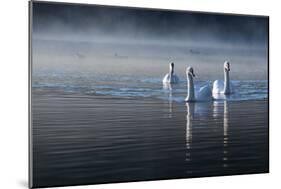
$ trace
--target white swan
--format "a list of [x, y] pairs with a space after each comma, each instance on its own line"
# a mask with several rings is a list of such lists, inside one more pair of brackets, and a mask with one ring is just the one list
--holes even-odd
[[229, 77], [230, 67], [230, 63], [227, 61], [225, 61], [224, 64], [224, 81], [220, 80], [218, 80], [214, 81], [213, 86], [212, 94], [223, 94], [228, 95], [234, 93], [234, 88], [231, 82]]
[[171, 63], [170, 66], [169, 74], [168, 72], [163, 79], [163, 83], [178, 83], [179, 81], [179, 79], [177, 75], [175, 74], [174, 73], [174, 63]]
[[185, 100], [185, 101], [189, 102], [202, 101], [207, 101], [212, 100], [212, 94], [210, 86], [208, 85], [209, 84], [205, 85], [198, 90], [196, 92], [194, 89], [193, 77], [195, 77], [195, 75], [192, 67], [188, 67], [186, 70], [187, 80], [187, 96]]

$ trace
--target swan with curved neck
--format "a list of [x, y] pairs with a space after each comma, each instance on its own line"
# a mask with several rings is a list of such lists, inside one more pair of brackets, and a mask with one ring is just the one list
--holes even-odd
[[190, 102], [195, 101], [195, 95], [194, 88], [193, 77], [195, 77], [195, 75], [192, 67], [188, 67], [186, 71], [187, 79], [187, 96], [185, 100], [186, 101]]
[[199, 90], [195, 91], [195, 89], [193, 79], [195, 76], [194, 71], [192, 67], [187, 67], [186, 71], [187, 79], [187, 96], [185, 100], [185, 101], [189, 102], [202, 101], [207, 101], [212, 100], [212, 95], [211, 90], [208, 84], [205, 85], [200, 88]]
[[230, 80], [229, 71], [230, 73], [230, 63], [227, 61], [225, 61], [224, 64], [224, 81], [218, 80], [216, 80], [213, 84], [213, 88], [212, 93], [215, 94], [223, 94], [228, 95], [234, 92], [231, 81]]
[[174, 63], [171, 63], [169, 68], [169, 72], [171, 75], [174, 74]]
[[231, 93], [230, 86], [229, 71], [230, 73], [230, 65], [228, 61], [227, 60], [224, 64], [224, 86], [223, 93], [225, 94], [229, 94]]
[[174, 63], [170, 63], [169, 68], [169, 73], [167, 73], [163, 79], [163, 83], [177, 83], [179, 82], [179, 78], [177, 76], [174, 72]]

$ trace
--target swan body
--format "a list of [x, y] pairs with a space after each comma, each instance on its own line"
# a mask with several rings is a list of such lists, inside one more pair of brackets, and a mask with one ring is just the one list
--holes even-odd
[[234, 93], [234, 88], [231, 82], [229, 76], [230, 68], [230, 64], [227, 60], [224, 64], [224, 80], [225, 81], [219, 80], [214, 81], [213, 86], [212, 93], [215, 94], [224, 94], [226, 95]]
[[231, 92], [226, 93], [224, 92], [225, 82], [221, 80], [215, 80], [213, 84], [213, 86], [212, 93], [215, 94], [230, 94], [234, 93], [234, 89], [233, 85], [231, 81], [229, 81], [230, 91]]
[[179, 82], [179, 78], [178, 77], [174, 72], [174, 63], [171, 63], [170, 65], [170, 69], [169, 73], [166, 74], [163, 79], [163, 83], [177, 83]]
[[199, 88], [200, 89], [195, 91], [194, 87], [193, 78], [195, 75], [192, 67], [188, 67], [186, 71], [187, 77], [187, 96], [185, 100], [187, 102], [207, 101], [208, 101], [212, 100], [212, 92], [210, 86], [207, 84]]
[[208, 101], [212, 100], [212, 95], [211, 88], [210, 86], [206, 84], [206, 85], [203, 86], [195, 93], [195, 97], [196, 101]]

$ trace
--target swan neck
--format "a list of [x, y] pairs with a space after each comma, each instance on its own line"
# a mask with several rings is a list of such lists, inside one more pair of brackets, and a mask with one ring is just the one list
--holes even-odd
[[194, 101], [195, 99], [194, 89], [193, 78], [192, 76], [188, 74], [187, 77], [187, 100], [190, 101]]
[[174, 69], [171, 65], [170, 67], [170, 73], [171, 75], [174, 74]]
[[229, 71], [225, 70], [224, 71], [224, 94], [229, 94], [230, 92], [230, 82], [229, 75]]

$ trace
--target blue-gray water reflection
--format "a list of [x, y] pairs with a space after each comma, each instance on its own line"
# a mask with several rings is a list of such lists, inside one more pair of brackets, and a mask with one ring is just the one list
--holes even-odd
[[107, 95], [87, 95], [79, 93], [67, 93], [55, 90], [49, 91], [35, 88], [33, 92], [33, 114], [34, 168], [35, 184], [42, 186], [73, 184], [116, 182], [134, 180], [161, 179], [222, 175], [268, 172], [268, 113], [267, 100], [232, 101], [220, 101], [196, 103], [187, 103], [175, 101], [174, 87], [164, 99], [146, 98], [134, 98], [114, 97]]

